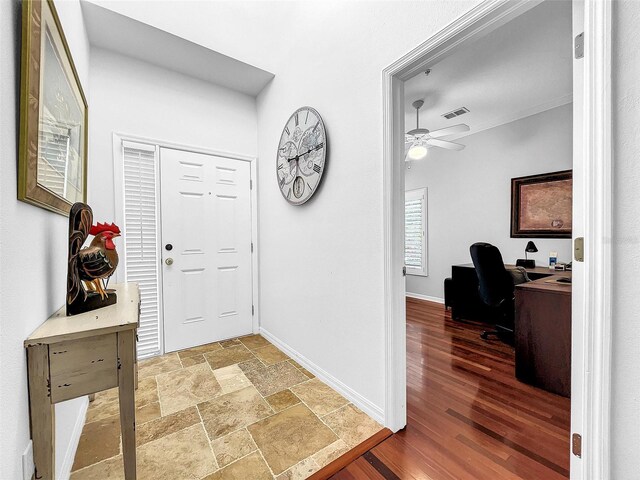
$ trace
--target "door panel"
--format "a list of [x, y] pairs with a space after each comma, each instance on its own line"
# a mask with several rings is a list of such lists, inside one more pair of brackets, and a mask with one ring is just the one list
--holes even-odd
[[[160, 153], [161, 165], [161, 185], [165, 351], [169, 352], [251, 333], [252, 329], [251, 226], [250, 169], [248, 162], [178, 150], [162, 148]], [[168, 244], [174, 246], [170, 251], [163, 248]]]

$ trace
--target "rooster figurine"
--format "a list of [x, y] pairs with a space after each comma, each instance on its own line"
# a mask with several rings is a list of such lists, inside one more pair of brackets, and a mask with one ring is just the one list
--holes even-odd
[[[120, 229], [114, 224], [101, 224], [93, 225], [93, 214], [91, 208], [86, 204], [79, 202], [72, 206], [69, 217], [69, 241], [67, 295], [67, 315], [72, 315], [114, 304], [117, 300], [115, 291], [106, 289], [110, 277], [114, 272], [118, 264], [118, 256], [113, 239], [120, 236]], [[94, 235], [93, 239], [88, 247], [82, 248], [89, 235]]]

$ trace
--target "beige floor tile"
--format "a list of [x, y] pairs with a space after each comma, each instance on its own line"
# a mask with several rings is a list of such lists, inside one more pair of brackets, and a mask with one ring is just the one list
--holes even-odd
[[273, 478], [268, 467], [258, 452], [254, 452], [210, 475], [202, 480], [272, 480]]
[[273, 345], [269, 345], [264, 347], [253, 350], [254, 355], [260, 359], [265, 365], [270, 365], [288, 360], [290, 358]]
[[340, 409], [321, 418], [348, 446], [352, 448], [372, 436], [383, 428], [383, 427], [357, 408], [351, 403]]
[[209, 399], [213, 398], [221, 392], [221, 388], [216, 379], [208, 364], [204, 363], [176, 371], [163, 374], [157, 376], [158, 390], [162, 414], [165, 415], [182, 410], [188, 407]]
[[274, 410], [274, 411], [278, 412], [297, 404], [300, 403], [300, 399], [293, 393], [288, 389], [266, 397], [265, 399]]
[[207, 402], [197, 404], [209, 437], [213, 440], [245, 427], [273, 413], [270, 407], [255, 388], [251, 386], [231, 393], [222, 395]]
[[253, 354], [248, 349], [242, 345], [235, 346], [204, 354], [205, 358], [213, 370], [221, 368], [246, 361], [254, 358]]
[[255, 357], [243, 362], [240, 362], [238, 365], [241, 370], [246, 373], [247, 371], [256, 369], [257, 368], [263, 367], [264, 365], [260, 360]]
[[306, 369], [301, 365], [294, 360], [292, 359], [288, 359], [289, 363], [290, 363], [297, 368], [309, 378], [315, 378], [315, 375]]
[[229, 339], [231, 340], [227, 340], [219, 342], [222, 348], [228, 348], [234, 346], [241, 345], [241, 342], [238, 340], [240, 339]]
[[112, 416], [108, 418], [90, 423], [85, 424], [80, 439], [72, 470], [77, 470], [120, 454], [120, 421], [119, 416]]
[[283, 362], [270, 366], [262, 367], [248, 371], [245, 374], [262, 395], [266, 397], [274, 394], [298, 384], [308, 380], [306, 376], [297, 369], [287, 362]]
[[136, 408], [136, 425], [138, 426], [155, 419], [161, 417], [161, 411], [159, 402], [149, 404]]
[[299, 404], [248, 426], [248, 430], [274, 474], [278, 475], [313, 454], [334, 442], [339, 438], [303, 404]]
[[251, 436], [245, 428], [211, 441], [211, 445], [219, 467], [223, 467], [258, 449]]
[[202, 345], [194, 347], [176, 352], [181, 360], [188, 357], [200, 355], [213, 351], [219, 350], [222, 348], [218, 342]]
[[150, 442], [162, 437], [179, 431], [201, 422], [196, 406], [193, 406], [188, 408], [163, 417], [157, 418], [146, 423], [137, 425], [136, 430], [136, 444], [139, 446]]
[[138, 378], [141, 379], [158, 375], [158, 374], [165, 373], [181, 369], [182, 365], [176, 353], [172, 353], [143, 360], [138, 363]]
[[239, 338], [240, 342], [242, 342], [245, 346], [251, 350], [271, 345], [265, 338], [259, 335], [252, 335]]
[[[90, 402], [87, 414], [86, 422], [89, 423], [107, 418], [115, 415], [119, 415], [119, 402], [118, 389], [114, 388], [101, 392], [96, 393], [94, 401]], [[136, 405], [138, 409], [148, 404], [158, 402], [157, 387], [155, 378], [149, 377], [139, 381], [138, 389], [135, 391]]]
[[180, 359], [183, 366], [185, 368], [198, 364], [205, 363], [206, 361], [203, 355], [204, 354], [198, 354], [189, 356]]
[[316, 463], [313, 458], [307, 458], [276, 477], [276, 480], [304, 480], [320, 469]]
[[[76, 471], [72, 473], [70, 479], [73, 480], [124, 480], [124, 469], [122, 455], [118, 455], [109, 459]], [[139, 474], [137, 478], [141, 478]]]
[[290, 388], [316, 415], [323, 416], [349, 403], [349, 401], [318, 379], [313, 379]]
[[329, 445], [313, 455], [313, 458], [319, 467], [324, 467], [350, 450], [346, 443], [341, 439], [340, 439], [335, 442]]
[[217, 464], [212, 452], [205, 432], [201, 424], [199, 424], [162, 437], [137, 448], [137, 463], [138, 477], [142, 480], [146, 479], [161, 480], [176, 480], [199, 479], [217, 470]]
[[237, 364], [215, 370], [213, 372], [222, 389], [222, 394], [230, 393], [253, 385], [251, 383]]

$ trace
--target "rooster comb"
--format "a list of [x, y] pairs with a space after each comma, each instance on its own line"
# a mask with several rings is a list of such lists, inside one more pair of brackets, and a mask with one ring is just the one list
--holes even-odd
[[91, 235], [95, 236], [103, 232], [107, 231], [111, 232], [115, 234], [121, 234], [119, 227], [112, 223], [108, 224], [97, 223], [97, 225], [92, 226], [89, 232]]

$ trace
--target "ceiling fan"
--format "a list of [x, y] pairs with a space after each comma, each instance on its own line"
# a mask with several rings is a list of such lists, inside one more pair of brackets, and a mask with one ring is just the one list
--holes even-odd
[[405, 138], [405, 161], [422, 159], [426, 157], [428, 148], [432, 147], [436, 147], [453, 150], [461, 150], [465, 148], [465, 145], [440, 139], [443, 137], [457, 133], [465, 132], [470, 130], [469, 126], [465, 124], [459, 124], [433, 131], [419, 127], [419, 110], [424, 104], [424, 100], [416, 100], [411, 104], [416, 110], [416, 128], [407, 132]]

